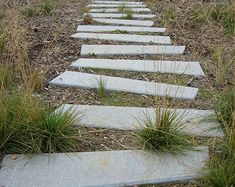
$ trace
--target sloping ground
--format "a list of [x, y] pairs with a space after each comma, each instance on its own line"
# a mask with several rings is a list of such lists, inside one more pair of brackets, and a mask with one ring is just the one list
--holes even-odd
[[[72, 3], [68, 5], [70, 8], [66, 7], [67, 5], [61, 5], [53, 12], [52, 17], [33, 18], [29, 23], [33, 23], [32, 29], [34, 33], [33, 36], [38, 38], [38, 43], [32, 41], [32, 62], [35, 64], [39, 64], [47, 73], [47, 81], [51, 80], [64, 71], [69, 68], [69, 65], [80, 57], [80, 50], [81, 44], [92, 45], [102, 44], [105, 45], [110, 44], [114, 45], [117, 44], [122, 45], [123, 43], [110, 41], [90, 40], [80, 40], [69, 38], [69, 36], [75, 32], [77, 26], [76, 21], [79, 18], [77, 8], [81, 6], [79, 3]], [[55, 106], [64, 103], [110, 105], [114, 105], [149, 106], [154, 107], [156, 101], [153, 97], [144, 95], [137, 96], [133, 94], [124, 93], [118, 94], [111, 92], [108, 98], [99, 98], [95, 92], [91, 90], [69, 89], [51, 87], [45, 84], [45, 89], [41, 95], [42, 97], [47, 99]], [[132, 79], [139, 79], [147, 81], [151, 81], [164, 82], [172, 84], [187, 86], [198, 87], [200, 91], [204, 87], [215, 86], [209, 81], [214, 79], [207, 75], [210, 75], [205, 65], [202, 69], [206, 69], [206, 78], [192, 78], [188, 76], [180, 75], [175, 77], [162, 74], [157, 75], [150, 73], [135, 73], [115, 71], [105, 71], [86, 69], [80, 69], [82, 72], [120, 77]], [[204, 95], [200, 92], [195, 101], [173, 101], [172, 103], [174, 107], [191, 108], [201, 108], [206, 109], [211, 108], [212, 103], [210, 98], [204, 93]], [[192, 44], [190, 44], [186, 49], [187, 56], [169, 57], [164, 55], [160, 56], [155, 55], [151, 56], [151, 60], [169, 60], [200, 61], [201, 65], [206, 62], [200, 58], [196, 58], [193, 53]], [[177, 38], [179, 34], [170, 30], [171, 36], [173, 39], [173, 45], [184, 45], [187, 43], [187, 39], [194, 36], [186, 36], [184, 32], [184, 37], [180, 36], [180, 39]], [[107, 56], [111, 59], [121, 58], [130, 59], [150, 59], [150, 57], [146, 55], [137, 55], [133, 57], [123, 55], [119, 56]], [[118, 139], [126, 135], [114, 131], [110, 136], [107, 132], [107, 145], [112, 144], [110, 140], [113, 139]], [[26, 179], [28, 177], [24, 178], [30, 170], [26, 169], [24, 174], [24, 166], [23, 169], [17, 177]], [[26, 167], [39, 167], [42, 165], [38, 162], [40, 164], [26, 165]], [[14, 164], [9, 156], [4, 163]], [[198, 54], [199, 57], [204, 48], [200, 48]], [[53, 23], [57, 22], [57, 25], [49, 26], [51, 22]], [[22, 158], [17, 156], [16, 162], [19, 162], [18, 158]], [[39, 176], [37, 172], [34, 172], [35, 176]], [[96, 54], [90, 54], [97, 58]], [[103, 149], [97, 146], [97, 150]], [[205, 53], [204, 57], [206, 60], [207, 56]], [[170, 180], [168, 177], [164, 182]], [[20, 164], [25, 164], [25, 159], [24, 161]], [[41, 53], [38, 55], [38, 50]], [[70, 164], [73, 165], [74, 161]], [[125, 43], [127, 45], [131, 43]], [[120, 149], [118, 146], [116, 149]], [[40, 160], [40, 156], [37, 158]], [[108, 149], [108, 147], [103, 148]]]

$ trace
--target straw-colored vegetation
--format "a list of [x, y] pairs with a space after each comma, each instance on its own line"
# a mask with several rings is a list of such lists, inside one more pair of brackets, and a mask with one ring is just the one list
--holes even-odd
[[[0, 70], [0, 154], [13, 153], [42, 153], [46, 152], [50, 153], [55, 152], [65, 152], [79, 150], [79, 144], [84, 141], [85, 136], [75, 124], [75, 117], [71, 111], [65, 112], [60, 111], [54, 112], [52, 108], [47, 104], [41, 101], [41, 99], [37, 97], [35, 93], [41, 92], [43, 88], [44, 78], [43, 73], [38, 66], [30, 66], [28, 52], [28, 30], [21, 24], [25, 21], [23, 15], [30, 17], [34, 14], [30, 6], [26, 6], [23, 12], [13, 6], [12, 8], [6, 10], [2, 9], [0, 26], [1, 30], [1, 47]], [[48, 1], [43, 2], [42, 10], [48, 15], [49, 15], [52, 9], [52, 4]]]

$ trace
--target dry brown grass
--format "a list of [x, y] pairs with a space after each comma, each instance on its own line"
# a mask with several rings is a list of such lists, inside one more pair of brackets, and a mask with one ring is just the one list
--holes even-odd
[[1, 65], [4, 70], [3, 66], [7, 66], [8, 70], [12, 72], [13, 78], [16, 85], [14, 86], [18, 87], [19, 86], [27, 91], [37, 91], [43, 85], [43, 81], [42, 74], [38, 72], [37, 68], [31, 67], [29, 60], [28, 51], [28, 47], [29, 43], [28, 38], [27, 28], [24, 27], [24, 23], [25, 21], [18, 9], [14, 7], [5, 11], [5, 15], [1, 23], [1, 27], [7, 35], [5, 39], [5, 44], [4, 49], [5, 49], [1, 56]]

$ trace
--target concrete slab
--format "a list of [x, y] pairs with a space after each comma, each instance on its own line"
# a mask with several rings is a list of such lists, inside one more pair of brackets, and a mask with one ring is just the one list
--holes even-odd
[[80, 67], [89, 68], [108, 69], [115, 70], [130, 71], [145, 72], [164, 73], [181, 74], [197, 76], [205, 76], [205, 75], [199, 63], [198, 62], [178, 61], [168, 61], [146, 60], [137, 60], [115, 59], [97, 59], [81, 58], [70, 65], [73, 67], [79, 68]]
[[[118, 13], [120, 12], [119, 8], [102, 8], [104, 9], [100, 8], [96, 8], [98, 9], [90, 9], [89, 12], [92, 13]], [[133, 12], [142, 12], [149, 13], [152, 11], [148, 8], [129, 8], [127, 9]]]
[[74, 153], [69, 153], [41, 154], [35, 155], [31, 158], [32, 155], [14, 155], [17, 159], [12, 159], [13, 155], [9, 155], [5, 156], [2, 163], [3, 166], [0, 172], [1, 186], [14, 187], [34, 187], [32, 186], [43, 187], [47, 186], [52, 187], [113, 187], [128, 186], [140, 184], [157, 183], [166, 183], [180, 181], [187, 181], [200, 177], [199, 171], [204, 167], [206, 162], [209, 158], [208, 147], [198, 147], [199, 151], [187, 151], [184, 155], [174, 156], [169, 154], [163, 155], [164, 154], [149, 153], [141, 151], [130, 151], [132, 150], [116, 151], [88, 152]]
[[74, 34], [70, 37], [77, 38], [86, 39], [90, 39], [109, 40], [113, 41], [130, 42], [145, 43], [164, 44], [171, 44], [171, 40], [169, 36], [161, 36], [145, 35], [127, 34], [117, 34], [99, 33], [77, 33], [75, 34]]
[[[72, 110], [77, 117], [78, 123], [76, 124], [89, 127], [106, 128], [124, 130], [135, 130], [139, 129], [143, 127], [143, 121], [145, 121], [147, 116], [155, 121], [156, 118], [155, 109], [151, 108], [135, 107], [124, 107], [106, 106], [84, 105], [75, 105], [65, 104], [56, 110], [64, 112], [68, 110]], [[220, 123], [217, 121], [209, 118], [215, 114], [215, 112], [211, 110], [182, 109], [181, 109], [170, 109], [175, 112], [182, 117], [182, 123], [184, 128], [182, 130], [184, 133], [195, 136], [216, 137], [223, 137], [224, 135], [223, 131], [220, 127]]]
[[118, 19], [107, 19], [97, 18], [93, 18], [94, 21], [107, 24], [126, 25], [144, 26], [146, 26], [150, 27], [154, 25], [154, 22], [153, 21], [143, 20], [134, 20]]
[[90, 55], [96, 55], [100, 56], [109, 55], [176, 55], [183, 54], [185, 50], [185, 46], [161, 46], [151, 45], [147, 46], [141, 45], [82, 45], [81, 51], [81, 55], [85, 56]]
[[135, 5], [137, 4], [90, 4], [88, 5], [87, 6], [87, 7], [92, 8], [117, 8], [125, 6], [125, 8], [146, 8], [147, 6], [148, 5], [140, 4]]
[[139, 94], [143, 94], [157, 96], [167, 96], [172, 98], [185, 99], [194, 99], [198, 93], [198, 89], [196, 88], [181, 86], [161, 83], [151, 82], [146, 81], [129, 79], [116, 77], [99, 75], [84, 73], [78, 72], [66, 71], [51, 81], [50, 84], [59, 86], [72, 87], [82, 88], [89, 89], [95, 89], [99, 87], [100, 80], [102, 80], [105, 86], [105, 89], [110, 91], [129, 92]]
[[151, 33], [162, 33], [166, 31], [166, 28], [150, 27], [143, 27], [125, 26], [112, 26], [107, 25], [103, 26], [97, 25], [80, 25], [77, 27], [77, 31], [80, 32], [107, 32], [118, 31], [135, 32], [139, 32], [144, 33], [142, 32]]
[[134, 5], [141, 5], [144, 3], [142, 2], [125, 1], [106, 1], [100, 0], [96, 0], [91, 3], [98, 4], [114, 4], [123, 5], [127, 4]]
[[[94, 18], [125, 18], [123, 17], [127, 16], [127, 14], [117, 13], [86, 13], [83, 15], [89, 15]], [[151, 19], [157, 16], [153, 14], [132, 14], [132, 18], [137, 19]]]

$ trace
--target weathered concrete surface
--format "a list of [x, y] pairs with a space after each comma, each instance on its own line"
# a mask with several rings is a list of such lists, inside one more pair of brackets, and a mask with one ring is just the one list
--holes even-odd
[[185, 46], [161, 46], [151, 45], [147, 46], [143, 45], [82, 45], [81, 54], [82, 55], [86, 56], [89, 55], [102, 55], [100, 56], [109, 55], [176, 55], [183, 54], [185, 50]]
[[[89, 127], [107, 128], [123, 130], [135, 130], [139, 129], [143, 126], [143, 122], [146, 120], [146, 116], [154, 121], [156, 118], [155, 109], [151, 108], [135, 107], [124, 107], [106, 106], [84, 105], [73, 105], [67, 104], [62, 106], [56, 110], [64, 112], [70, 110], [77, 116], [78, 125], [83, 125]], [[213, 119], [207, 120], [216, 114], [211, 110], [182, 109], [170, 109], [177, 113], [182, 119], [182, 123], [183, 127], [182, 132], [191, 135], [197, 136], [218, 137], [223, 137], [224, 135], [223, 131], [220, 127], [219, 122]]]
[[207, 147], [198, 147], [199, 151], [189, 151], [184, 154], [186, 155], [177, 156], [148, 153], [141, 151], [132, 151], [128, 150], [122, 151], [84, 152], [78, 153], [70, 153], [44, 154], [34, 155], [32, 159], [26, 155], [16, 155], [17, 159], [13, 160], [11, 154], [4, 157], [0, 174], [1, 186], [8, 187], [31, 187], [35, 186], [40, 187], [105, 187], [112, 187], [129, 186], [137, 184], [160, 183], [165, 183], [179, 181], [186, 181], [194, 179], [200, 176], [199, 171], [204, 167], [206, 162], [209, 158]]
[[[124, 13], [125, 14], [119, 13], [84, 13], [84, 17], [85, 15], [89, 15], [94, 18], [124, 18], [128, 15]], [[153, 18], [157, 16], [153, 14], [132, 14], [132, 18], [137, 19], [151, 19]], [[126, 20], [131, 20], [129, 19], [128, 19]]]
[[94, 21], [102, 23], [118, 25], [130, 25], [141, 26], [145, 26], [150, 27], [154, 25], [154, 22], [153, 21], [143, 20], [134, 20], [118, 19], [107, 19], [97, 18], [93, 18]]
[[127, 71], [148, 72], [152, 72], [180, 74], [190, 75], [197, 76], [205, 76], [205, 75], [199, 63], [198, 62], [178, 61], [169, 61], [147, 60], [138, 60], [116, 59], [97, 59], [81, 58], [70, 65], [73, 67], [97, 68], [102, 69], [120, 70]]
[[166, 28], [150, 27], [145, 27], [123, 26], [115, 26], [107, 25], [103, 26], [99, 25], [80, 25], [77, 27], [77, 31], [80, 32], [108, 32], [121, 31], [132, 32], [136, 32], [157, 33], [161, 33], [166, 31]]
[[[115, 4], [91, 4], [87, 5], [87, 7], [92, 8], [118, 8], [122, 6], [123, 5]], [[144, 5], [140, 5], [136, 4], [138, 5], [132, 4], [125, 4], [125, 7], [130, 8], [135, 8], [133, 7], [140, 8], [145, 8], [148, 6]]]
[[169, 36], [161, 36], [145, 35], [127, 34], [117, 34], [99, 33], [78, 33], [74, 34], [70, 37], [85, 39], [94, 39], [107, 40], [116, 41], [129, 42], [146, 43], [165, 44], [171, 44], [171, 40]]
[[130, 79], [115, 77], [99, 75], [85, 73], [77, 72], [67, 71], [58, 76], [49, 83], [58, 86], [73, 87], [91, 89], [99, 88], [99, 81], [102, 80], [106, 90], [124, 92], [129, 92], [138, 94], [142, 94], [158, 96], [166, 96], [174, 98], [183, 99], [194, 99], [198, 92], [197, 88], [181, 86], [168, 84], [151, 82], [139, 80]]
[[[90, 9], [89, 12], [92, 13], [118, 13], [120, 12], [119, 8], [102, 8], [104, 9], [100, 8], [96, 8], [98, 9]], [[127, 9], [133, 12], [142, 12], [149, 13], [152, 11], [148, 8], [129, 8]]]

